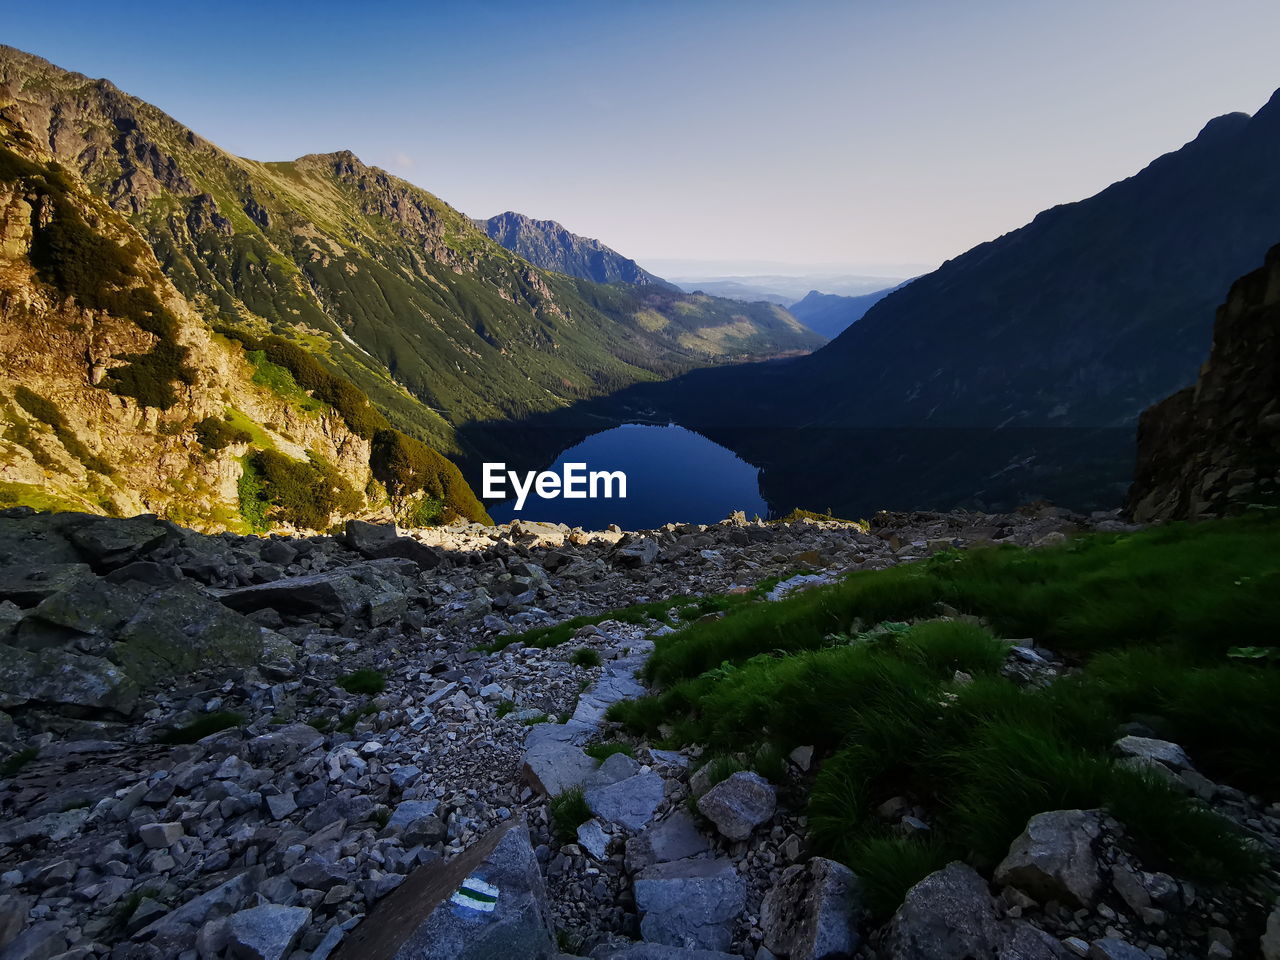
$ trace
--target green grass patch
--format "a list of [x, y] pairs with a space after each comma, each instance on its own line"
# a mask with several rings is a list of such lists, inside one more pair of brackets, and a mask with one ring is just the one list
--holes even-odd
[[365, 695], [376, 695], [384, 691], [386, 684], [384, 675], [379, 671], [368, 668], [362, 668], [345, 675], [338, 680], [338, 685], [349, 693]]
[[554, 833], [562, 843], [575, 841], [577, 828], [592, 818], [592, 813], [586, 801], [581, 787], [572, 787], [557, 795], [549, 800], [549, 809]]
[[245, 723], [245, 718], [240, 714], [228, 711], [203, 714], [193, 721], [181, 727], [168, 729], [157, 737], [157, 742], [167, 744], [189, 744], [226, 729], [240, 726]]
[[613, 755], [621, 753], [633, 758], [635, 753], [633, 745], [620, 741], [608, 741], [589, 744], [583, 751], [589, 756], [601, 762]]

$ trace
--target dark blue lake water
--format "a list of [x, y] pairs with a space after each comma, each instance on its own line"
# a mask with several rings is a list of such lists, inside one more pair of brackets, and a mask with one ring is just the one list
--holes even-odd
[[487, 507], [495, 522], [502, 523], [517, 519], [563, 523], [588, 529], [602, 529], [613, 523], [630, 530], [655, 528], [669, 522], [714, 523], [725, 518], [733, 510], [744, 510], [748, 516], [767, 516], [768, 508], [759, 491], [759, 471], [725, 448], [683, 427], [628, 424], [603, 431], [562, 452], [549, 470], [562, 476], [564, 463], [585, 463], [587, 471], [623, 471], [627, 476], [626, 499], [590, 499], [540, 498], [532, 491], [520, 511], [514, 511], [514, 498]]

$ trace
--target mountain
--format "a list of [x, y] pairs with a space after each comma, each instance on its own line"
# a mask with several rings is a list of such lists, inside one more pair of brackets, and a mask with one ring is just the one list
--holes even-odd
[[232, 339], [216, 333], [164, 274], [151, 249], [133, 226], [0, 110], [0, 368], [0, 504], [121, 515], [153, 512], [197, 528], [263, 531], [268, 529], [323, 530], [342, 517], [382, 513], [419, 525], [454, 519], [489, 520], [455, 466], [428, 446], [392, 428], [360, 390], [277, 337]]
[[621, 283], [639, 285], [653, 285], [674, 291], [678, 288], [646, 271], [635, 262], [597, 240], [573, 234], [556, 221], [533, 219], [518, 213], [508, 211], [486, 220], [476, 220], [476, 225], [492, 239], [536, 266], [598, 283]]
[[807, 327], [829, 339], [836, 337], [855, 322], [862, 318], [869, 309], [901, 285], [858, 296], [846, 296], [822, 293], [813, 289], [801, 300], [789, 305], [789, 311]]
[[1216, 315], [1212, 349], [1196, 383], [1152, 406], [1140, 417], [1137, 467], [1129, 498], [1130, 511], [1139, 522], [1218, 516], [1254, 505], [1280, 505], [1280, 245], [1269, 251], [1264, 266], [1237, 280]]
[[144, 237], [171, 283], [218, 333], [252, 342], [271, 335], [314, 357], [324, 370], [354, 383], [395, 427], [450, 454], [460, 453], [457, 426], [478, 421], [504, 422], [703, 365], [812, 349], [823, 341], [781, 310], [741, 308], [730, 312], [654, 286], [604, 285], [541, 270], [506, 250], [442, 200], [343, 151], [270, 164], [232, 156], [161, 111], [102, 80], [92, 80], [11, 48], [0, 48], [0, 114], [79, 178]]
[[905, 506], [1006, 505], [1044, 496], [1079, 506], [1119, 506], [1130, 476], [1136, 419], [1149, 404], [1191, 383], [1209, 344], [1214, 306], [1231, 281], [1255, 265], [1280, 233], [1280, 93], [1252, 117], [1239, 112], [1214, 119], [1191, 142], [1090, 198], [1046, 210], [1024, 227], [984, 243], [887, 296], [831, 343], [811, 356], [743, 371], [711, 370], [620, 400], [655, 408], [731, 447], [764, 470], [765, 491], [772, 505], [831, 506], [853, 512]]

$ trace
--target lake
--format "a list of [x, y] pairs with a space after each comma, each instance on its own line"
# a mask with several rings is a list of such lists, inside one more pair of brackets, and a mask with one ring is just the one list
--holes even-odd
[[724, 519], [731, 511], [742, 510], [749, 516], [768, 516], [768, 507], [759, 490], [759, 471], [727, 449], [694, 432], [674, 424], [665, 425], [625, 424], [593, 435], [562, 452], [548, 470], [561, 475], [564, 463], [585, 463], [587, 471], [622, 471], [627, 477], [626, 499], [587, 499], [541, 498], [531, 491], [521, 510], [516, 512], [514, 499], [487, 506], [490, 514], [498, 524], [517, 519], [563, 523], [587, 529], [602, 529], [613, 523], [629, 530], [655, 528], [669, 522], [714, 523]]

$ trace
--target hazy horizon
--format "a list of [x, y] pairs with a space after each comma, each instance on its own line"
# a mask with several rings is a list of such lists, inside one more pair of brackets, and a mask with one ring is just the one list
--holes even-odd
[[753, 2], [598, 6], [582, 3], [383, 4], [353, 20], [333, 4], [313, 3], [303, 17], [234, 0], [215, 9], [193, 4], [155, 16], [154, 8], [129, 0], [109, 7], [77, 1], [9, 11], [2, 40], [78, 72], [107, 78], [238, 155], [267, 161], [347, 148], [479, 218], [512, 209], [598, 239], [661, 274], [662, 262], [720, 264], [720, 276], [753, 275], [743, 264], [788, 264], [804, 276], [832, 270], [894, 278], [912, 275], [1029, 221], [1041, 209], [1089, 196], [1190, 140], [1214, 115], [1258, 109], [1280, 83], [1269, 42], [1280, 30], [1280, 5], [1254, 0], [1229, 0], [1210, 6], [1191, 0], [1084, 1], [1067, 7], [989, 0], [974, 4], [801, 2], [782, 9]]

